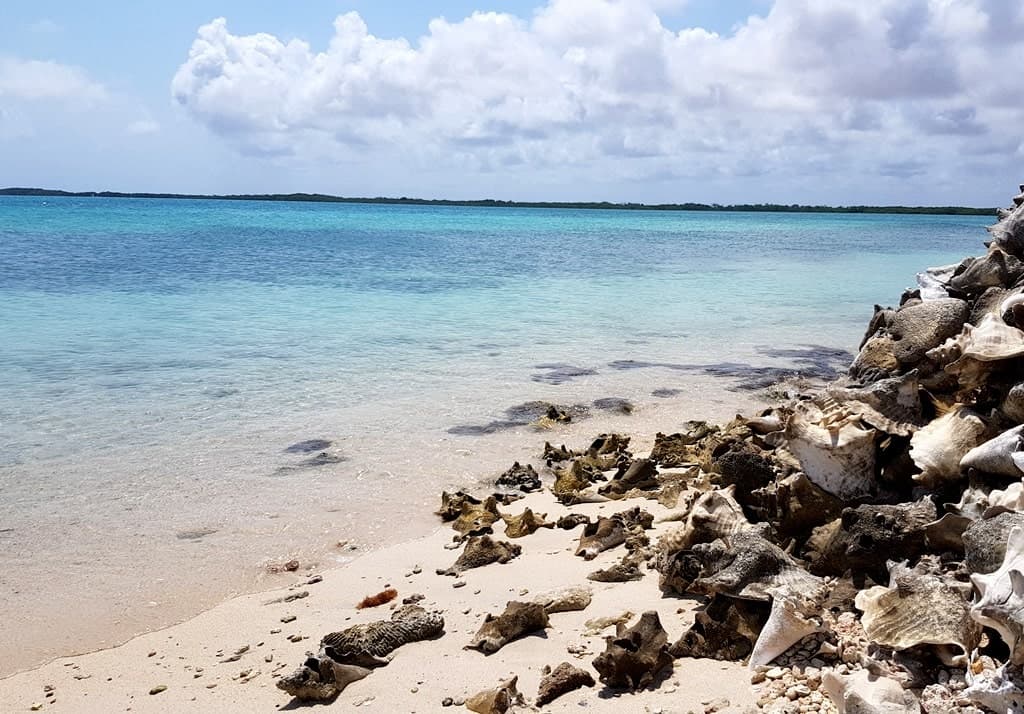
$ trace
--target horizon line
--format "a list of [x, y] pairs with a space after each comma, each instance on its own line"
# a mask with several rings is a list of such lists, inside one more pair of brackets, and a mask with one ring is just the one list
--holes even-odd
[[892, 213], [910, 213], [940, 215], [995, 215], [997, 207], [943, 206], [787, 204], [775, 203], [727, 204], [692, 202], [650, 204], [637, 202], [589, 201], [518, 201], [498, 199], [433, 199], [410, 197], [347, 197], [328, 194], [299, 192], [290, 193], [196, 194], [165, 192], [75, 191], [28, 187], [0, 188], [1, 196], [104, 198], [193, 200], [341, 203], [482, 207], [629, 210], [773, 212]]

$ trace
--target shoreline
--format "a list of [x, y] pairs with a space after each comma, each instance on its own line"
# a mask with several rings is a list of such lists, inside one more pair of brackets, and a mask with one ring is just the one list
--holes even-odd
[[[332, 706], [373, 706], [379, 711], [439, 711], [445, 698], [460, 700], [498, 682], [506, 669], [520, 674], [520, 688], [532, 697], [541, 676], [540, 668], [566, 660], [581, 666], [601, 647], [603, 633], [579, 639], [584, 621], [658, 606], [673, 637], [680, 635], [697, 601], [673, 601], [667, 610], [652, 579], [628, 583], [591, 583], [594, 601], [585, 611], [555, 614], [545, 636], [526, 638], [489, 657], [461, 649], [485, 612], [499, 612], [505, 601], [557, 590], [583, 579], [584, 572], [612, 565], [620, 554], [606, 551], [592, 561], [568, 559], [580, 532], [546, 528], [517, 541], [525, 546], [523, 555], [509, 563], [476, 569], [455, 580], [432, 573], [453, 561], [459, 552], [444, 548], [451, 543], [451, 530], [444, 524], [423, 537], [363, 554], [343, 567], [297, 571], [286, 586], [232, 598], [181, 623], [133, 637], [122, 645], [78, 655], [58, 657], [50, 663], [0, 679], [0, 698], [15, 711], [27, 711], [42, 703], [41, 711], [102, 712], [122, 710], [163, 712], [250, 711], [280, 708], [289, 698], [273, 686], [274, 676], [289, 672], [324, 631], [389, 616], [388, 605], [360, 611], [353, 608], [360, 598], [389, 586], [398, 588], [399, 600], [417, 592], [445, 611], [445, 636], [403, 647], [392, 665], [344, 690]], [[715, 661], [683, 660], [661, 689], [634, 694], [629, 703], [669, 712], [680, 706], [725, 712], [742, 711], [752, 705], [747, 672], [741, 665]], [[569, 509], [553, 502], [548, 493], [533, 493], [512, 504], [508, 512], [530, 507], [552, 519], [570, 512], [607, 513], [628, 504], [586, 504]], [[590, 711], [619, 711], [623, 703], [618, 697], [595, 699], [591, 689], [559, 698], [544, 711], [575, 711], [584, 697]], [[664, 517], [670, 510], [648, 501], [650, 511]], [[587, 654], [574, 657], [565, 649], [582, 645]], [[437, 677], [444, 670], [458, 669], [458, 678]], [[309, 593], [288, 603], [269, 601]], [[654, 534], [672, 527], [670, 522], [655, 526]], [[706, 688], [691, 691], [694, 677]], [[57, 695], [48, 697], [44, 688], [52, 686]]]
[[[231, 528], [193, 540], [169, 540], [170, 547], [216, 549], [222, 561], [236, 551], [241, 556], [255, 556], [235, 577], [211, 582], [199, 581], [198, 601], [188, 594], [196, 589], [166, 588], [131, 594], [138, 615], [131, 617], [123, 605], [113, 612], [106, 600], [80, 603], [73, 611], [38, 609], [37, 624], [28, 625], [23, 613], [11, 607], [10, 622], [18, 623], [10, 629], [1, 661], [15, 663], [24, 657], [34, 632], [46, 631], [39, 617], [50, 617], [48, 626], [60, 632], [75, 625], [82, 613], [97, 613], [107, 624], [89, 629], [87, 635], [74, 638], [79, 644], [50, 646], [51, 653], [27, 665], [2, 666], [3, 677], [24, 673], [62, 658], [117, 648], [134, 638], [176, 626], [231, 600], [272, 590], [286, 574], [267, 573], [267, 566], [298, 558], [303, 570], [311, 564], [322, 570], [344, 570], [357, 561], [384, 549], [426, 537], [435, 531], [436, 517], [432, 515], [437, 495], [417, 492], [411, 502], [399, 506], [404, 519], [402, 530], [414, 529], [415, 533], [398, 541], [388, 540], [387, 528], [370, 531], [347, 528], [330, 532], [319, 528], [286, 546], [264, 551], [239, 550], [239, 539], [246, 536]], [[749, 409], [765, 403], [759, 391], [734, 393], [725, 389], [732, 380], [715, 378], [706, 385], [715, 390], [701, 401], [694, 396], [659, 399], [639, 407], [629, 415], [597, 410], [586, 419], [544, 430], [520, 426], [493, 434], [473, 436], [447, 435], [445, 442], [454, 459], [468, 463], [463, 477], [434, 480], [429, 489], [460, 488], [479, 490], [515, 460], [529, 460], [545, 439], [585, 442], [603, 430], [631, 434], [637, 444], [650, 445], [655, 431], [679, 422], [709, 414], [723, 420], [732, 416], [737, 403]], [[315, 504], [302, 504], [296, 515], [304, 509], [310, 515], [316, 513]], [[166, 603], [170, 603], [178, 614], [162, 615]], [[392, 497], [400, 497], [404, 486], [391, 487]], [[344, 551], [334, 547], [339, 540], [347, 542]], [[287, 521], [289, 517], [282, 515], [271, 523]], [[145, 606], [150, 597], [161, 604]], [[373, 522], [367, 516], [356, 522]], [[320, 519], [331, 515], [326, 510]]]

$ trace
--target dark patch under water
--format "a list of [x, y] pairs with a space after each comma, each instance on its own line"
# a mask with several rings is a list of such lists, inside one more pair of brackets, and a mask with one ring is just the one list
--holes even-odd
[[473, 425], [457, 425], [447, 429], [447, 433], [455, 435], [470, 436], [476, 436], [490, 434], [500, 431], [529, 425], [545, 416], [549, 408], [553, 406], [568, 413], [574, 420], [589, 417], [589, 408], [584, 405], [576, 405], [562, 406], [543, 401], [530, 401], [507, 408], [504, 413], [507, 418], [491, 421], [485, 424]]
[[302, 454], [322, 451], [330, 447], [333, 442], [325, 439], [309, 439], [292, 444], [284, 449], [284, 453], [297, 453]]
[[768, 357], [786, 359], [797, 365], [793, 367], [767, 366], [757, 366], [744, 363], [726, 362], [703, 364], [685, 364], [631, 360], [619, 360], [608, 363], [611, 368], [620, 370], [641, 369], [656, 367], [691, 373], [700, 373], [712, 376], [738, 380], [730, 389], [736, 391], [753, 391], [767, 388], [786, 379], [799, 377], [832, 380], [840, 376], [853, 359], [853, 355], [845, 350], [816, 345], [807, 345], [799, 348], [783, 349], [759, 348], [758, 352]]
[[547, 364], [536, 365], [534, 369], [546, 370], [546, 372], [532, 375], [531, 379], [536, 382], [540, 382], [555, 385], [559, 385], [568, 382], [577, 377], [597, 375], [597, 371], [589, 368], [582, 367], [561, 363]]
[[592, 404], [594, 408], [604, 411], [613, 411], [625, 414], [630, 414], [635, 410], [635, 405], [627, 399], [618, 397], [607, 397], [594, 400]]
[[685, 390], [672, 388], [659, 388], [652, 391], [651, 395], [657, 398], [668, 398], [680, 395]]

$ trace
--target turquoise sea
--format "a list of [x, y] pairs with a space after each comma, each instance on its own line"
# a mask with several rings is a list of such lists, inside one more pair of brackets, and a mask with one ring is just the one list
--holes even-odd
[[[73, 648], [89, 648], [186, 616], [224, 597], [268, 582], [262, 566], [293, 554], [330, 564], [351, 556], [335, 542], [349, 539], [362, 549], [424, 533], [440, 487], [485, 481], [550, 438], [584, 441], [601, 428], [669, 430], [678, 417], [727, 417], [784, 368], [822, 372], [842, 366], [856, 347], [874, 303], [893, 304], [923, 267], [947, 264], [983, 250], [985, 218], [956, 216], [722, 213], [390, 206], [350, 204], [0, 197], [0, 495], [0, 617], [21, 624], [0, 649], [0, 675]], [[590, 406], [595, 416], [553, 437], [531, 432], [514, 406], [535, 399]], [[609, 397], [626, 398], [638, 407], [632, 416], [602, 411], [593, 402]]]

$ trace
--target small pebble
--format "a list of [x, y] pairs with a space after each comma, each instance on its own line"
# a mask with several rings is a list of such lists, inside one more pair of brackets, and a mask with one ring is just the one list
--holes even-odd
[[280, 620], [283, 623], [289, 623], [294, 621], [298, 618], [294, 615], [288, 615], [281, 617]]
[[455, 588], [461, 588], [466, 586], [466, 581], [462, 580], [454, 582], [452, 587]]
[[[450, 697], [445, 697], [441, 702], [441, 707], [450, 707], [454, 705], [454, 700]], [[41, 709], [41, 704], [40, 707]]]
[[768, 670], [765, 674], [766, 678], [771, 679], [781, 679], [786, 672], [782, 668], [778, 667], [773, 668]]
[[158, 694], [167, 690], [167, 685], [158, 685], [149, 690], [149, 695], [154, 695]]

